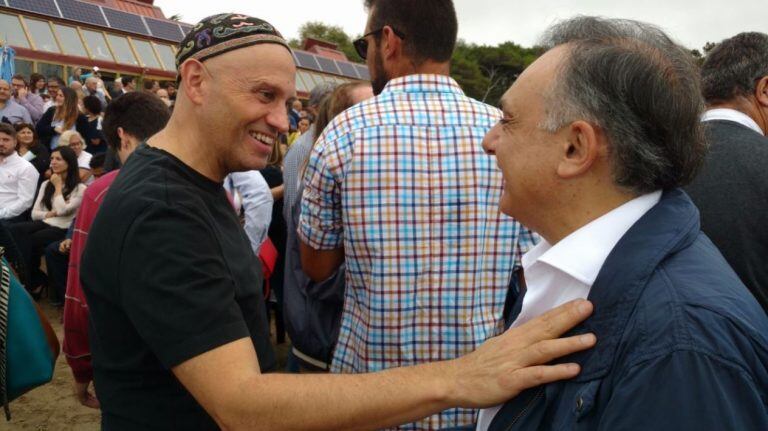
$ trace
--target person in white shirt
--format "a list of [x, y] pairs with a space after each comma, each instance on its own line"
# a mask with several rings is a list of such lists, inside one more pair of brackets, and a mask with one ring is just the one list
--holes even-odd
[[32, 164], [20, 157], [16, 151], [17, 141], [14, 127], [5, 123], [0, 123], [0, 222], [11, 222], [20, 221], [22, 214], [32, 206], [37, 185], [39, 174]]
[[265, 179], [259, 172], [254, 170], [229, 174], [225, 179], [224, 184], [225, 189], [232, 195], [236, 212], [240, 215], [241, 209], [244, 214], [245, 222], [244, 228], [251, 244], [254, 253], [258, 256], [261, 245], [267, 236], [272, 217], [273, 199], [271, 191]]
[[32, 210], [32, 221], [17, 223], [10, 226], [11, 234], [24, 255], [25, 262], [31, 273], [31, 281], [30, 292], [35, 296], [39, 294], [45, 281], [44, 275], [40, 270], [40, 259], [46, 247], [51, 243], [63, 239], [81, 203], [86, 186], [80, 181], [75, 153], [70, 147], [58, 147], [51, 152], [51, 178], [42, 183]]
[[90, 162], [93, 156], [93, 155], [85, 151], [85, 142], [79, 132], [73, 130], [69, 130], [62, 133], [59, 142], [59, 146], [68, 146], [73, 150], [77, 158], [77, 164], [79, 168], [80, 177], [81, 181], [87, 185], [93, 182], [92, 169], [91, 171]]
[[[500, 209], [540, 235], [543, 240], [522, 257], [523, 281], [507, 319], [513, 330], [554, 307], [577, 298], [587, 298], [595, 305], [595, 314], [571, 333], [593, 333], [598, 340], [595, 350], [567, 358], [581, 366], [581, 375], [571, 380], [542, 385], [479, 414], [477, 431], [634, 429], [675, 430], [768, 429], [763, 393], [768, 381], [767, 316], [700, 228], [698, 209], [681, 188], [695, 179], [709, 148], [699, 121], [703, 108], [697, 67], [688, 51], [655, 26], [637, 21], [581, 16], [558, 23], [547, 31], [541, 45], [549, 49], [522, 73], [501, 99], [503, 117], [484, 139], [483, 148], [495, 157], [504, 177]], [[731, 181], [730, 174], [722, 174], [720, 181]]]

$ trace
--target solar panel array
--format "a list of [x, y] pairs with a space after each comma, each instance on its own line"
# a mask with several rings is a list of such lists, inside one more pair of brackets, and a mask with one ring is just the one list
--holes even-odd
[[57, 0], [63, 18], [95, 25], [108, 27], [107, 23], [101, 10], [100, 6], [94, 4], [82, 2], [74, 0]]
[[104, 8], [103, 11], [108, 21], [111, 28], [122, 30], [127, 32], [140, 34], [148, 36], [151, 36], [148, 29], [139, 15], [132, 14], [108, 8]]
[[4, 0], [8, 7], [19, 10], [27, 11], [56, 18], [62, 18], [70, 20], [158, 38], [174, 42], [179, 42], [191, 26], [170, 21], [164, 21], [132, 14], [90, 3], [73, 0]]
[[153, 35], [157, 37], [178, 42], [184, 37], [184, 34], [177, 23], [168, 21], [163, 21], [151, 18], [145, 18], [144, 19]]
[[51, 16], [59, 16], [58, 10], [55, 4], [52, 0], [7, 0], [8, 6], [10, 7]]
[[[161, 20], [128, 13], [114, 9], [76, 0], [0, 0], [0, 4], [11, 8], [35, 13], [56, 18], [62, 18], [83, 23], [110, 28], [130, 33], [148, 36], [179, 43], [194, 26], [188, 24]], [[370, 80], [370, 76], [367, 67], [359, 64], [331, 59], [303, 51], [294, 51], [294, 59], [299, 67], [322, 73], [326, 73], [343, 76], [354, 79]]]

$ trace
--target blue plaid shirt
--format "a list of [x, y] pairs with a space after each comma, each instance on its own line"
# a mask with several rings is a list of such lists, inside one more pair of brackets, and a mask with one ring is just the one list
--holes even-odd
[[[504, 304], [513, 269], [520, 266], [520, 258], [535, 242], [534, 235], [498, 209], [502, 188], [502, 175], [493, 157], [484, 153], [481, 144], [483, 137], [501, 117], [500, 111], [466, 96], [452, 78], [438, 75], [412, 75], [392, 80], [379, 96], [357, 105], [335, 118], [316, 142], [304, 179], [305, 185], [298, 236], [315, 250], [344, 247], [347, 267], [345, 301], [340, 333], [332, 364], [333, 373], [358, 373], [455, 358], [473, 350], [483, 341], [502, 332]], [[400, 428], [426, 430], [470, 425], [475, 422], [475, 410], [453, 409]]]

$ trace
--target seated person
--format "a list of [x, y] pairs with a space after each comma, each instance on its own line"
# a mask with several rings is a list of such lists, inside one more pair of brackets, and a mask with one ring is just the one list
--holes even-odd
[[39, 173], [39, 184], [45, 179], [44, 175], [50, 164], [50, 153], [48, 149], [40, 143], [33, 125], [28, 123], [20, 123], [15, 126], [17, 135], [17, 151], [20, 156], [31, 163]]
[[85, 143], [83, 137], [79, 132], [70, 130], [62, 133], [59, 142], [59, 146], [68, 146], [73, 150], [76, 156], [79, 169], [80, 180], [87, 185], [93, 182], [93, 177], [90, 165], [93, 155], [85, 150]]
[[46, 283], [45, 278], [40, 268], [40, 260], [46, 246], [53, 242], [63, 239], [81, 203], [86, 186], [81, 182], [78, 171], [77, 158], [73, 150], [68, 147], [58, 147], [51, 152], [51, 168], [52, 174], [49, 180], [43, 182], [32, 210], [32, 221], [12, 224], [10, 228], [13, 237], [23, 254], [26, 266], [30, 273], [30, 291], [35, 297], [39, 297]]
[[34, 166], [16, 152], [17, 144], [17, 133], [13, 126], [0, 122], [0, 223], [11, 223], [25, 220], [25, 213], [28, 212], [33, 203], [39, 175]]

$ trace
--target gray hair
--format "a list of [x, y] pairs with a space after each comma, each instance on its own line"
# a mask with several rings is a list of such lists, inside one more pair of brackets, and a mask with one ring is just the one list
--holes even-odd
[[702, 83], [704, 99], [709, 103], [729, 101], [739, 96], [746, 96], [754, 93], [757, 81], [768, 74], [768, 35], [756, 32], [748, 32], [739, 34], [718, 44], [708, 55], [702, 67]]
[[596, 125], [607, 135], [614, 179], [618, 186], [636, 194], [641, 194], [683, 186], [692, 180], [703, 162], [707, 147], [699, 120], [704, 107], [700, 91], [699, 75], [691, 54], [670, 39], [660, 28], [639, 21], [584, 17], [577, 17], [555, 25], [545, 33], [542, 45], [547, 48], [568, 44], [569, 49], [552, 87], [545, 97], [545, 118], [540, 127], [552, 133], [572, 122], [581, 119]]

